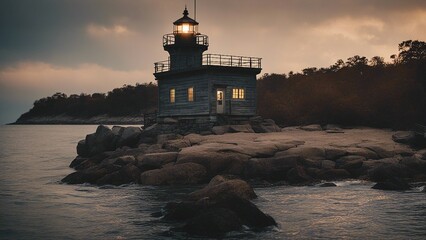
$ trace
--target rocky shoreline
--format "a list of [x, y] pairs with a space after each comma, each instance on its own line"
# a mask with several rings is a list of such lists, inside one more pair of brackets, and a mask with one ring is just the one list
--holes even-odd
[[32, 117], [25, 119], [19, 119], [15, 122], [10, 124], [15, 125], [42, 125], [47, 124], [51, 125], [53, 124], [76, 125], [89, 125], [93, 124], [100, 125], [98, 124], [112, 125], [116, 124], [125, 125], [142, 125], [144, 120], [142, 116], [117, 116], [117, 117], [105, 115], [100, 115], [87, 118], [74, 117], [66, 115], [54, 115], [52, 116]]
[[[209, 131], [198, 133], [182, 133], [173, 121], [152, 126], [144, 130], [138, 127], [121, 127], [115, 126], [111, 129], [101, 124], [96, 131], [78, 143], [77, 150], [78, 155], [69, 166], [78, 170], [65, 177], [62, 182], [72, 184], [89, 183], [99, 185], [111, 184], [116, 185], [131, 183], [147, 185], [206, 184], [206, 187], [190, 194], [181, 203], [171, 203], [164, 207], [164, 212], [153, 214], [164, 219], [183, 222], [182, 227], [172, 230], [186, 232], [190, 234], [211, 236], [216, 237], [227, 232], [241, 229], [244, 224], [253, 230], [276, 225], [275, 221], [269, 216], [261, 212], [249, 200], [256, 196], [247, 181], [268, 184], [308, 185], [321, 184], [326, 187], [335, 186], [331, 181], [346, 179], [361, 179], [378, 183], [372, 188], [387, 190], [405, 190], [411, 187], [410, 182], [419, 182], [426, 181], [426, 148], [413, 148], [409, 144], [418, 146], [417, 141], [411, 132], [395, 132], [383, 129], [361, 128], [345, 129], [332, 125], [323, 126], [315, 125], [297, 127], [279, 128], [270, 120], [253, 119], [250, 123], [243, 125], [216, 126]], [[243, 212], [249, 212], [254, 214], [246, 217]], [[246, 206], [244, 211], [235, 206]], [[258, 224], [254, 219], [262, 219]]]

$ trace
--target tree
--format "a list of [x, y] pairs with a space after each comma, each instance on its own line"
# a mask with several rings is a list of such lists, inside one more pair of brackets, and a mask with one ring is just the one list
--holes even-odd
[[367, 58], [363, 56], [355, 55], [355, 56], [348, 58], [346, 64], [349, 67], [355, 67], [366, 66], [368, 62], [368, 60]]
[[426, 42], [415, 40], [406, 40], [408, 41], [404, 41], [398, 45], [399, 54], [398, 57], [398, 62], [401, 63], [409, 63], [415, 61], [426, 60]]
[[381, 67], [385, 65], [384, 58], [379, 56], [375, 56], [371, 58], [370, 63], [372, 66], [376, 66]]
[[317, 68], [315, 67], [309, 67], [311, 68], [306, 68], [302, 70], [303, 74], [308, 76], [314, 74], [317, 70]]
[[334, 72], [336, 72], [344, 67], [345, 65], [344, 61], [342, 59], [338, 59], [336, 63], [334, 65], [330, 66], [330, 70]]

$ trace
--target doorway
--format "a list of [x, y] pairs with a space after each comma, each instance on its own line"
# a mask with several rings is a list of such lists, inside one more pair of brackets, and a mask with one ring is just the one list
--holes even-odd
[[222, 114], [224, 113], [224, 109], [225, 101], [224, 102], [225, 97], [225, 93], [224, 89], [217, 89], [216, 92], [216, 113], [218, 114]]

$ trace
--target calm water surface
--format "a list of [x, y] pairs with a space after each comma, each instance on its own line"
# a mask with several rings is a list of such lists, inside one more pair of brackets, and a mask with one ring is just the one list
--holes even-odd
[[[159, 211], [166, 202], [180, 199], [195, 187], [144, 187], [136, 185], [129, 185], [117, 187], [99, 187], [87, 185], [70, 185], [60, 184], [59, 180], [74, 170], [67, 167], [75, 155], [75, 145], [88, 133], [95, 132], [96, 126], [0, 126], [0, 239], [184, 239], [188, 237], [168, 232], [169, 225], [149, 215], [153, 212]], [[372, 184], [368, 182], [348, 181], [338, 183], [338, 187], [332, 188], [283, 186], [267, 188], [255, 188], [259, 198], [254, 201], [263, 211], [273, 216], [280, 226], [261, 233], [243, 232], [232, 233], [226, 238], [231, 239], [389, 239], [426, 239], [426, 193], [420, 192], [421, 188], [403, 192], [385, 192], [371, 189]]]

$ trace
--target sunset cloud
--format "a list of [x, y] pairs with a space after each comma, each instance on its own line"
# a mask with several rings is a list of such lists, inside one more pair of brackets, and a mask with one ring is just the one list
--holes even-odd
[[92, 24], [88, 24], [86, 28], [86, 32], [89, 36], [94, 37], [101, 37], [122, 36], [128, 36], [132, 34], [132, 33], [128, 28], [127, 26], [118, 24], [110, 26], [107, 26], [99, 25], [91, 23]]

